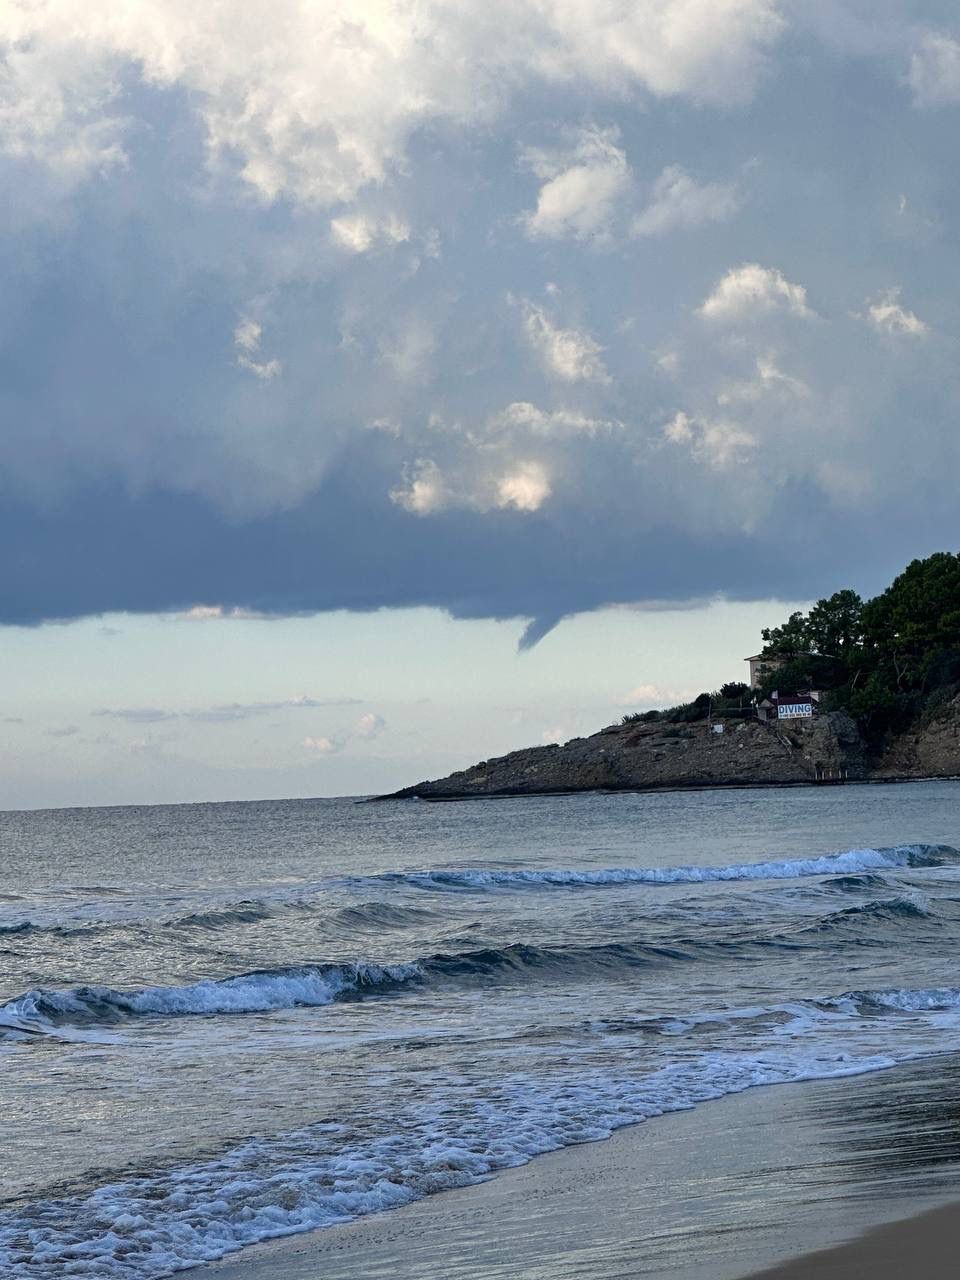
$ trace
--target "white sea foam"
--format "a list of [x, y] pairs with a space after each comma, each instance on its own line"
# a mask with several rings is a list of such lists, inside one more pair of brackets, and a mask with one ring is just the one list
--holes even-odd
[[116, 1019], [125, 1016], [147, 1016], [170, 1017], [252, 1013], [292, 1007], [327, 1005], [345, 993], [409, 980], [421, 974], [418, 965], [344, 964], [250, 973], [218, 981], [208, 980], [182, 986], [156, 986], [127, 991], [101, 986], [88, 986], [67, 990], [34, 990], [0, 1007], [0, 1030], [5, 1024], [21, 1030], [56, 1030], [62, 1036], [61, 1023]]
[[394, 873], [385, 878], [402, 881], [424, 889], [480, 889], [525, 886], [559, 886], [564, 887], [636, 884], [662, 885], [750, 880], [777, 880], [876, 871], [931, 867], [960, 859], [960, 853], [944, 846], [913, 844], [883, 849], [860, 848], [808, 858], [767, 860], [720, 866], [640, 867], [619, 867], [593, 870], [535, 869], [502, 870], [481, 868]]
[[[105, 1280], [152, 1280], [225, 1255], [255, 1241], [306, 1231], [403, 1204], [442, 1189], [469, 1184], [497, 1170], [524, 1163], [539, 1153], [605, 1137], [620, 1127], [761, 1085], [861, 1074], [960, 1044], [960, 990], [858, 992], [820, 1002], [798, 1001], [776, 1006], [708, 1011], [676, 1019], [676, 1028], [706, 1019], [756, 1023], [749, 1051], [706, 1051], [670, 1061], [652, 1071], [583, 1070], [575, 1076], [534, 1077], [519, 1073], [480, 1084], [471, 1095], [438, 1077], [426, 1101], [391, 1116], [392, 1128], [364, 1135], [334, 1123], [312, 1125], [270, 1139], [248, 1139], [214, 1160], [127, 1178], [84, 1195], [64, 1196], [0, 1213], [0, 1274], [13, 1280], [56, 1280], [67, 1275], [97, 1276]], [[892, 1049], [891, 1020], [904, 1018], [904, 1011], [943, 1010], [955, 1010], [946, 1025], [942, 1013], [917, 1016], [928, 1033], [909, 1048]]]

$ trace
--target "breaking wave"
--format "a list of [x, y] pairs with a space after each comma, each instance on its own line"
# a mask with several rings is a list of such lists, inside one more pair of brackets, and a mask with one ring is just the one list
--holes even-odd
[[[117, 1022], [132, 1018], [170, 1018], [252, 1014], [299, 1007], [322, 1007], [337, 1001], [390, 994], [405, 985], [430, 983], [461, 986], [489, 982], [531, 982], [603, 976], [612, 980], [639, 969], [708, 957], [737, 958], [756, 948], [802, 946], [806, 936], [831, 932], [858, 923], [900, 924], [928, 919], [933, 914], [927, 905], [914, 899], [896, 898], [855, 905], [787, 931], [736, 934], [725, 938], [679, 936], [654, 942], [622, 941], [576, 945], [543, 946], [522, 942], [437, 953], [398, 963], [333, 963], [284, 967], [176, 986], [149, 986], [126, 991], [99, 985], [32, 990], [0, 1007], [0, 1030], [58, 1034], [63, 1027]], [[363, 904], [360, 911], [373, 905], [379, 909], [387, 904]]]
[[718, 866], [693, 866], [650, 868], [621, 867], [595, 870], [539, 869], [522, 870], [474, 869], [386, 873], [380, 879], [430, 890], [482, 890], [501, 887], [588, 887], [636, 884], [664, 885], [757, 880], [777, 880], [905, 869], [929, 868], [960, 863], [960, 851], [945, 845], [909, 844], [884, 849], [866, 848], [843, 851], [810, 858], [784, 859]]
[[759, 1040], [740, 1052], [699, 1052], [651, 1071], [593, 1069], [534, 1079], [520, 1072], [488, 1083], [471, 1106], [456, 1087], [437, 1081], [428, 1096], [366, 1133], [330, 1120], [269, 1138], [249, 1137], [215, 1158], [185, 1167], [138, 1173], [85, 1193], [65, 1194], [0, 1211], [0, 1272], [14, 1280], [50, 1280], [68, 1273], [94, 1275], [106, 1280], [153, 1280], [226, 1255], [254, 1242], [321, 1228], [408, 1203], [441, 1190], [469, 1185], [545, 1152], [607, 1137], [618, 1128], [763, 1085], [863, 1074], [938, 1050], [942, 1034], [905, 1054], [876, 1048], [868, 1031], [879, 1019], [960, 1009], [960, 989], [855, 991], [819, 1001], [798, 1001], [765, 1009], [719, 1010], [674, 1019], [674, 1033], [708, 1022], [742, 1019], [757, 1023]]
[[103, 986], [85, 986], [63, 991], [41, 989], [28, 992], [0, 1007], [0, 1029], [41, 1030], [71, 1023], [112, 1022], [131, 1017], [173, 1017], [255, 1013], [295, 1007], [321, 1006], [371, 990], [391, 987], [421, 976], [419, 965], [337, 964], [252, 972], [220, 980], [207, 980], [183, 986], [159, 986], [123, 991]]

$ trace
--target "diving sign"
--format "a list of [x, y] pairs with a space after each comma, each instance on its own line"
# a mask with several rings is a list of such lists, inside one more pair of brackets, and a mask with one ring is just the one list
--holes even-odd
[[782, 703], [778, 704], [777, 713], [779, 719], [798, 718], [811, 718], [813, 715], [813, 707], [811, 702], [801, 702], [797, 703]]

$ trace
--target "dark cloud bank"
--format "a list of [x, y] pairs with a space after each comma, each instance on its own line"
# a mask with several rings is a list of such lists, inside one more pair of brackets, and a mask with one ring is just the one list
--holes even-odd
[[[337, 131], [380, 128], [375, 108], [319, 100], [306, 147], [291, 133], [246, 125], [244, 84], [222, 101], [188, 29], [180, 81], [151, 80], [149, 37], [104, 25], [103, 48], [62, 46], [40, 23], [22, 57], [43, 59], [42, 74], [12, 80], [12, 125], [0, 170], [9, 201], [0, 218], [0, 624], [29, 625], [114, 611], [152, 612], [215, 605], [273, 615], [435, 605], [458, 617], [529, 618], [532, 643], [564, 616], [610, 603], [813, 597], [849, 584], [870, 593], [911, 557], [957, 546], [960, 407], [956, 143], [960, 106], [960, 32], [951, 6], [745, 1], [736, 21], [689, 23], [689, 49], [655, 49], [631, 10], [616, 38], [646, 50], [643, 72], [626, 71], [590, 40], [592, 15], [572, 4], [544, 31], [521, 4], [519, 71], [480, 28], [447, 31], [484, 73], [461, 102], [446, 67], [397, 66], [401, 86], [436, 74], [441, 114], [374, 130], [380, 174], [348, 173]], [[310, 101], [322, 79], [291, 43], [269, 63]], [[79, 103], [77, 122], [58, 120], [29, 96], [60, 77]], [[232, 148], [210, 162], [210, 121], [236, 114]], [[542, 71], [542, 50], [568, 50], [570, 70]], [[237, 47], [229, 56], [255, 80], [257, 50]], [[97, 96], [98, 76], [121, 86], [119, 97]], [[92, 59], [85, 78], [69, 79], [81, 59]]]

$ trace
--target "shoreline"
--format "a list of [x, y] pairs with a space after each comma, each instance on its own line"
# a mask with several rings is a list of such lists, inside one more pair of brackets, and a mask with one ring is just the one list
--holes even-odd
[[944, 1205], [870, 1229], [854, 1240], [829, 1248], [805, 1254], [786, 1263], [752, 1273], [743, 1280], [901, 1280], [913, 1270], [922, 1276], [922, 1280], [953, 1280], [957, 1273], [960, 1250], [960, 1197]]
[[843, 787], [895, 785], [930, 782], [960, 782], [960, 774], [909, 775], [905, 774], [844, 779], [767, 781], [695, 782], [645, 786], [572, 787], [559, 789], [531, 790], [507, 790], [434, 794], [417, 794], [408, 789], [395, 793], [356, 798], [355, 804], [369, 804], [415, 801], [435, 804], [507, 799], [558, 798], [580, 795], [665, 794], [742, 790], [811, 789]]
[[[615, 1131], [609, 1139], [548, 1153], [472, 1186], [442, 1192], [405, 1206], [327, 1228], [258, 1244], [198, 1271], [210, 1280], [402, 1280], [514, 1280], [517, 1273], [539, 1277], [574, 1274], [583, 1280], [822, 1280], [860, 1277], [860, 1257], [923, 1258], [923, 1225], [936, 1212], [936, 1248], [946, 1249], [956, 1273], [954, 1242], [960, 1247], [960, 1055], [947, 1054], [865, 1075], [759, 1087]], [[904, 1233], [904, 1244], [876, 1243], [875, 1230]], [[949, 1138], [944, 1129], [944, 1113], [952, 1097], [958, 1099]], [[861, 1272], [881, 1280], [905, 1274], [900, 1270]], [[924, 1280], [939, 1280], [941, 1272], [927, 1267]]]

